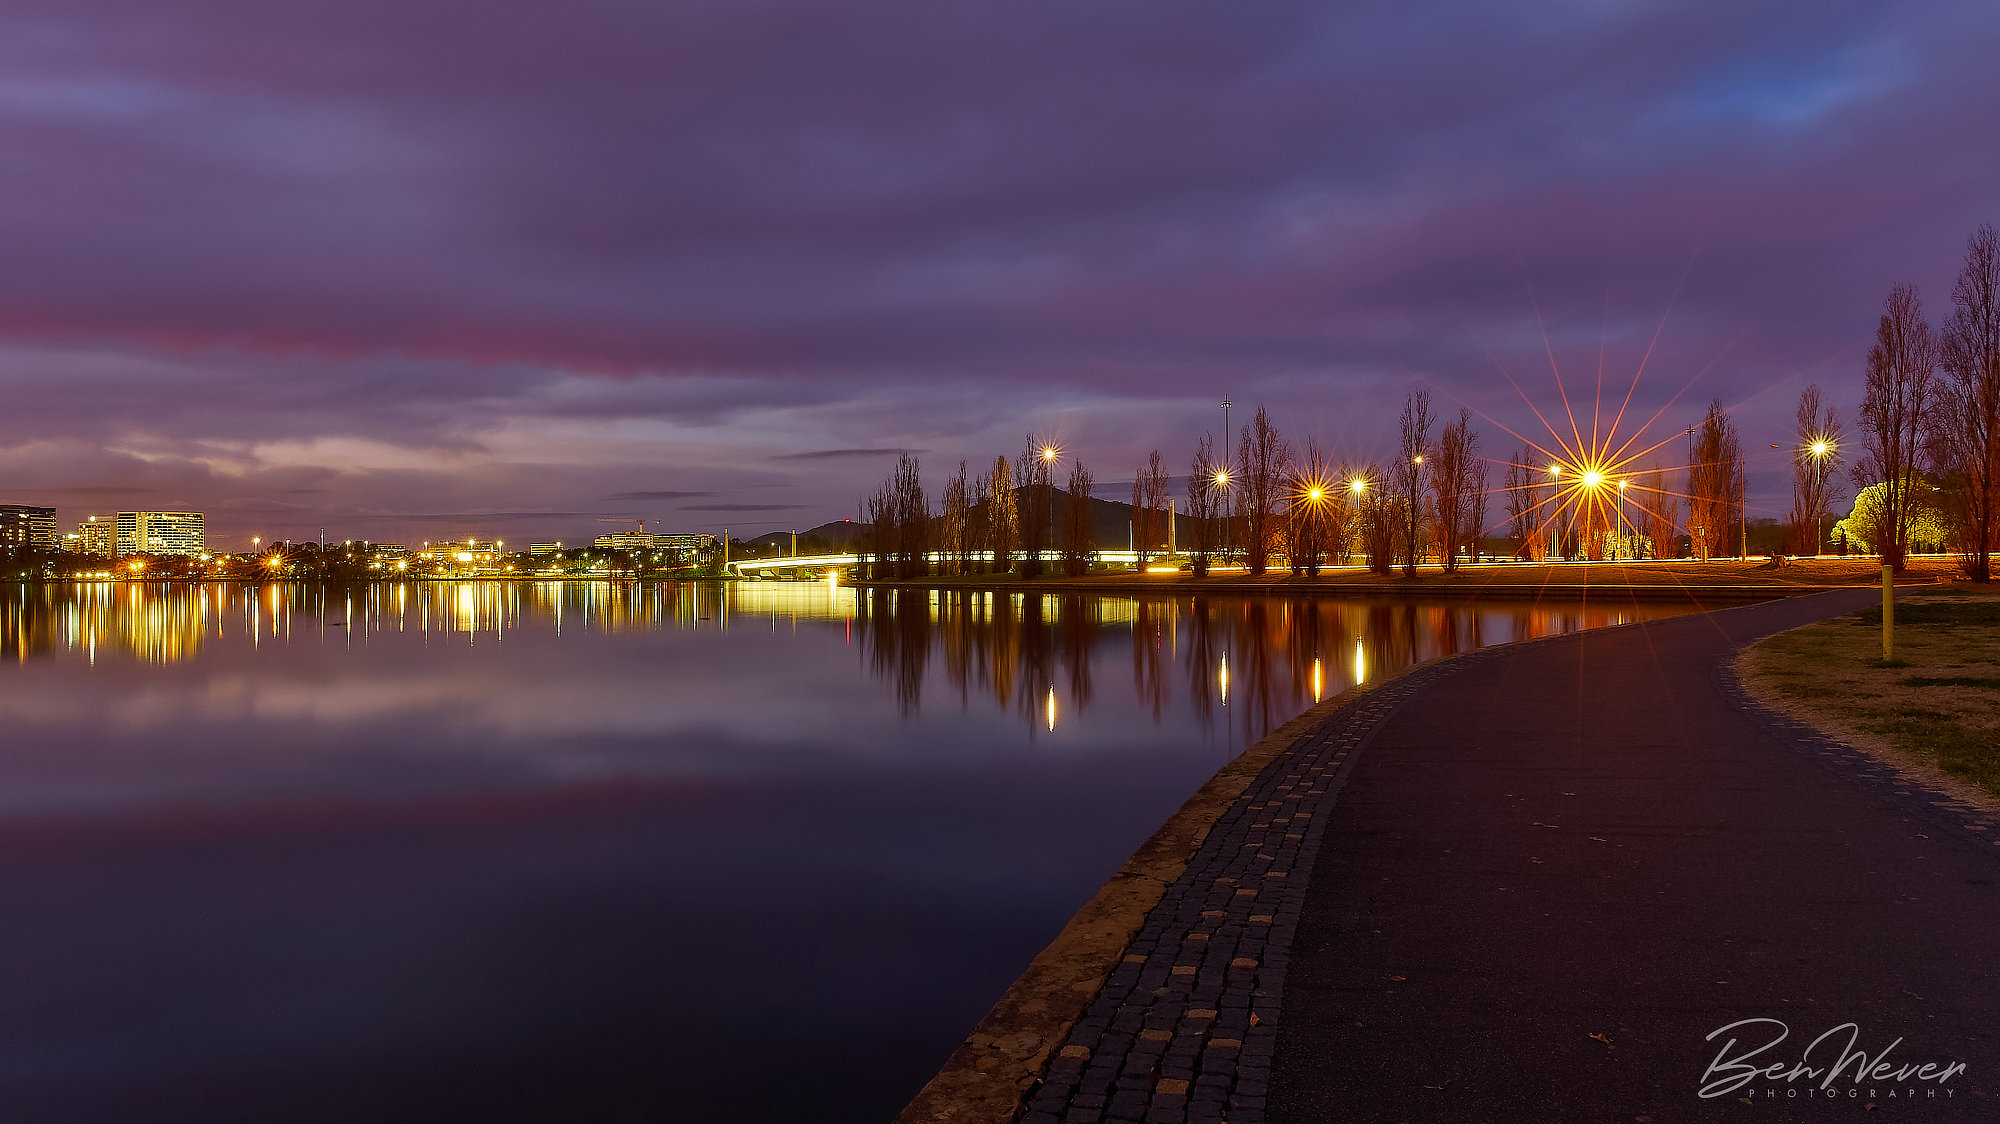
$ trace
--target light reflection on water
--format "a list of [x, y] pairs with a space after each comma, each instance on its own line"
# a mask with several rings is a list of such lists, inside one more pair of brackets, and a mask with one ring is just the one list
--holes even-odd
[[1081, 902], [1230, 755], [1312, 703], [1415, 662], [1477, 646], [1686, 610], [1652, 606], [891, 591], [776, 582], [719, 586], [463, 582], [356, 587], [99, 585], [0, 589], [0, 1102], [35, 1120], [887, 1119]]

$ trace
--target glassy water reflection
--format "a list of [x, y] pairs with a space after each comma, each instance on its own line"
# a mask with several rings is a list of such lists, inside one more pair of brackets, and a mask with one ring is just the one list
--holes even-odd
[[1471, 647], [1687, 610], [1684, 606], [1359, 602], [862, 591], [801, 584], [675, 585], [434, 583], [359, 588], [196, 586], [6, 587], [0, 615], [0, 1093], [11, 1120], [297, 1120], [887, 1120], [967, 1028], [1123, 858], [1229, 756], [1316, 700], [1415, 662]]

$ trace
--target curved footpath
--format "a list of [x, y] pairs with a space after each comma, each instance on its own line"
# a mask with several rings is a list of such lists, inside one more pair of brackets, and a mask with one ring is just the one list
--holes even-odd
[[[1725, 663], [1755, 638], [1868, 605], [1877, 593], [1832, 592], [1492, 649], [1432, 665], [1360, 696], [1299, 736], [1225, 809], [1027, 1095], [1023, 1121], [1066, 1121], [1667, 1121], [1741, 1114], [1748, 1099], [1764, 1119], [1815, 1119], [1874, 1106], [1929, 1118], [1993, 1119], [2000, 984], [1990, 949], [2000, 934], [2000, 826], [1902, 781], [1860, 756], [1743, 701]], [[1723, 1091], [1732, 1070], [1711, 1068], [1774, 1039], [1781, 1021], [1790, 1036], [1751, 1060], [1793, 1068], [1792, 1078], [1760, 1076]], [[1848, 1068], [1830, 1090], [1795, 1066], [1829, 1066], [1848, 1052]], [[1883, 1049], [1902, 1075], [1854, 1082]], [[1843, 1023], [1857, 1024], [1803, 1056], [1808, 1043]], [[1921, 1062], [1966, 1064], [1942, 1081]], [[1751, 1018], [1762, 1022], [1708, 1040], [1712, 1031]]]

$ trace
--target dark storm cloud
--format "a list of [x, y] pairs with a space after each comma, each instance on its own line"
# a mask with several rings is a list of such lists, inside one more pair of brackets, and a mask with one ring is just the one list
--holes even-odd
[[1614, 400], [1672, 307], [1633, 406], [1677, 429], [1713, 395], [1740, 409], [1749, 448], [1783, 437], [1796, 388], [1813, 379], [1850, 405], [1877, 302], [1895, 280], [1923, 283], [1936, 310], [1964, 234], [2000, 214], [1995, 12], [1990, 5], [1561, 3], [1541, 6], [1271, 3], [550, 3], [19, 0], [0, 11], [0, 459], [9, 486], [52, 497], [168, 496], [213, 507], [317, 489], [316, 517], [400, 526], [493, 508], [550, 516], [549, 535], [582, 497], [670, 498], [631, 489], [665, 473], [719, 499], [769, 486], [830, 512], [876, 481], [866, 459], [918, 448], [982, 464], [1034, 431], [1117, 473], [1159, 445], [1180, 466], [1224, 393], [1356, 457], [1380, 456], [1402, 394], [1420, 383], [1485, 412], [1489, 454], [1537, 424], [1500, 373], [1551, 406], [1550, 350], [1575, 394], [1594, 394], [1600, 353]]
[[871, 458], [892, 455], [925, 453], [928, 449], [886, 448], [847, 448], [775, 455], [769, 459], [780, 461], [802, 461], [833, 460], [853, 458]]

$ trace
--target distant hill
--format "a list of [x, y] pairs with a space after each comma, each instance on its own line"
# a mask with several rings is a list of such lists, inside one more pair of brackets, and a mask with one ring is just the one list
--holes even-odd
[[801, 540], [810, 535], [819, 537], [836, 546], [846, 546], [858, 539], [867, 531], [867, 525], [850, 519], [842, 519], [823, 524], [800, 533]]
[[[1102, 549], [1127, 549], [1131, 541], [1130, 527], [1132, 508], [1129, 503], [1091, 497], [1087, 500], [1098, 546]], [[817, 537], [835, 548], [845, 550], [856, 546], [869, 529], [867, 524], [851, 519], [841, 519], [798, 531], [801, 548], [809, 537]], [[1055, 533], [1051, 540], [1051, 547], [1059, 542], [1069, 500], [1067, 491], [1055, 487], [1050, 506]], [[750, 545], [771, 549], [789, 549], [792, 539], [790, 531], [775, 531], [747, 540]], [[1175, 532], [1183, 547], [1189, 541], [1190, 523], [1186, 516], [1177, 514]], [[1016, 489], [1017, 510], [1022, 498], [1024, 489]], [[1175, 496], [1176, 504], [1184, 502], [1183, 497]], [[984, 502], [974, 510], [984, 510]], [[936, 506], [937, 496], [931, 499]]]

